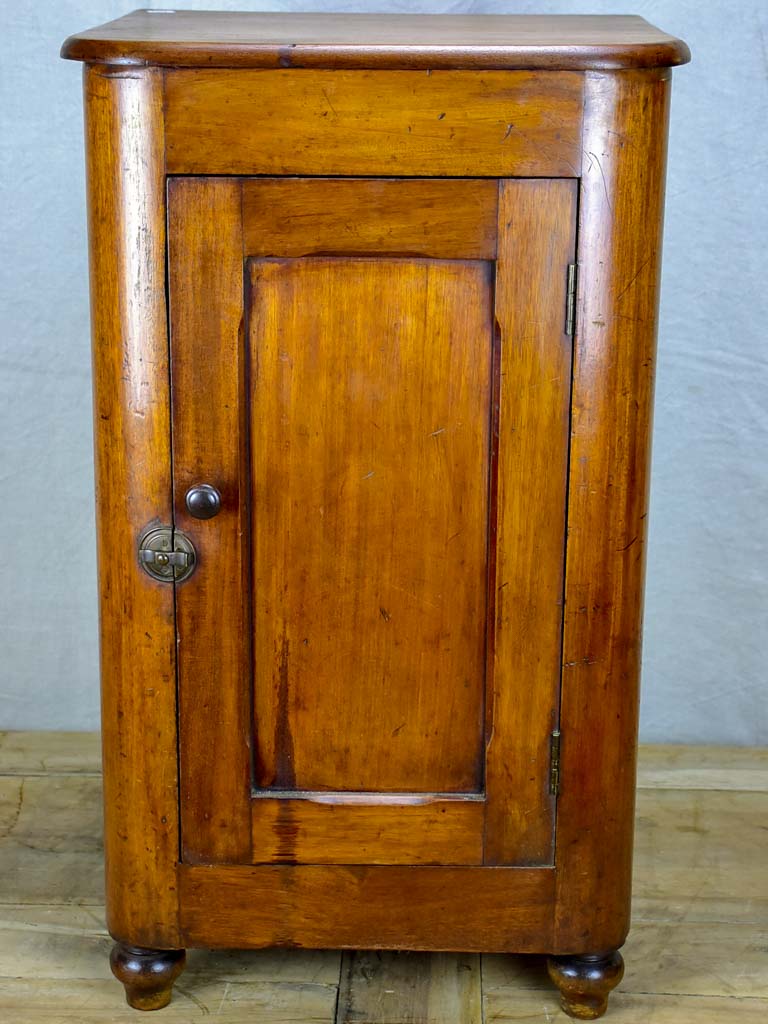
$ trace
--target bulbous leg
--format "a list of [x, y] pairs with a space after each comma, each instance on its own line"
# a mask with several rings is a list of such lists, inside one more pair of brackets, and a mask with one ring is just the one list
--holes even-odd
[[617, 950], [606, 954], [549, 957], [548, 968], [550, 977], [560, 990], [562, 1008], [569, 1016], [582, 1020], [591, 1020], [599, 1018], [606, 1012], [609, 993], [620, 983], [624, 973], [624, 962]]
[[110, 964], [113, 974], [124, 986], [128, 1004], [135, 1009], [144, 1010], [154, 1010], [163, 1008], [170, 1002], [173, 984], [185, 966], [186, 954], [184, 950], [150, 950], [116, 943], [110, 955]]

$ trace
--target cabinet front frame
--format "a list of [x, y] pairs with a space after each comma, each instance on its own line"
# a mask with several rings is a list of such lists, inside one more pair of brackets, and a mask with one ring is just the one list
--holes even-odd
[[[495, 904], [511, 903], [523, 893], [514, 880], [535, 871], [555, 879], [556, 889], [540, 891], [541, 914], [512, 926], [482, 948], [578, 953], [620, 947], [628, 929], [643, 560], [647, 505], [648, 454], [670, 70], [576, 72], [580, 97], [577, 113], [569, 106], [570, 172], [579, 179], [579, 283], [575, 346], [562, 719], [563, 738], [556, 869], [475, 869], [483, 873], [505, 871], [505, 888], [492, 891]], [[238, 927], [237, 908], [260, 891], [260, 883], [242, 868], [180, 868], [174, 626], [170, 590], [138, 571], [134, 541], [149, 522], [171, 522], [168, 350], [165, 289], [165, 176], [184, 159], [166, 149], [166, 84], [181, 101], [188, 71], [96, 65], [85, 67], [97, 487], [108, 928], [122, 942], [149, 947], [220, 944], [204, 919], [231, 919], [233, 927], [220, 929], [225, 945], [265, 944]], [[318, 944], [318, 934], [296, 918], [293, 927], [268, 933], [269, 944]], [[429, 936], [402, 933], [401, 947], [430, 948]], [[543, 87], [553, 71], [529, 73], [530, 88]], [[221, 150], [225, 173], [242, 173], [234, 146], [232, 164]], [[504, 173], [515, 176], [514, 157]]]
[[[265, 862], [478, 865], [548, 865], [553, 859], [556, 798], [550, 791], [550, 735], [558, 725], [568, 437], [572, 339], [565, 334], [567, 269], [575, 254], [576, 187], [572, 179], [292, 179], [169, 177], [169, 230], [175, 522], [197, 546], [200, 564], [193, 578], [177, 587], [180, 785], [183, 860], [190, 864], [257, 864]], [[388, 258], [391, 249], [423, 259], [482, 259], [493, 273], [488, 341], [495, 383], [483, 415], [492, 425], [487, 519], [487, 661], [479, 791], [394, 794], [250, 793], [250, 738], [254, 715], [246, 694], [258, 654], [249, 645], [251, 611], [248, 543], [251, 508], [249, 472], [243, 456], [253, 445], [243, 409], [250, 363], [244, 282], [254, 257], [320, 253]], [[185, 490], [200, 480], [213, 481], [223, 494], [221, 514], [209, 522], [197, 522], [184, 507]], [[356, 229], [350, 242], [338, 230], [354, 215]], [[431, 210], [426, 227], [420, 201]]]

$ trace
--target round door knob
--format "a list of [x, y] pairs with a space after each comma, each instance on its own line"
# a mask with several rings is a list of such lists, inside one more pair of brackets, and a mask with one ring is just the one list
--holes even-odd
[[205, 520], [210, 519], [217, 515], [221, 507], [221, 496], [216, 488], [207, 484], [193, 486], [186, 494], [185, 499], [186, 506], [190, 514], [197, 519]]

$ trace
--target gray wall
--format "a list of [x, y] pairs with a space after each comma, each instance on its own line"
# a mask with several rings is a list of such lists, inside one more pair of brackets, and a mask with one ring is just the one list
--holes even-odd
[[[702, 4], [700, 0], [658, 0], [562, 2], [392, 3], [219, 3], [210, 0], [182, 7], [480, 12], [638, 13], [690, 42], [695, 63], [675, 73], [658, 373], [644, 662], [643, 737], [649, 741], [764, 743], [766, 734], [766, 623], [768, 608], [766, 437], [766, 241], [768, 237], [768, 165], [766, 158], [768, 6], [764, 0]], [[80, 67], [56, 59], [64, 36], [130, 10], [131, 2], [17, 0], [3, 15], [2, 120], [3, 252], [0, 268], [0, 475], [4, 491], [0, 496], [0, 728], [91, 729], [98, 726], [98, 705], [89, 348]]]

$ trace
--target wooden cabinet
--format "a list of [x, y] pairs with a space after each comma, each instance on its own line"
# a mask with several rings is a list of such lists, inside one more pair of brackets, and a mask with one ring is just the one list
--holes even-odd
[[113, 967], [137, 1008], [164, 1006], [189, 946], [327, 946], [548, 953], [567, 1013], [597, 1017], [622, 971], [619, 949], [628, 931], [640, 627], [650, 414], [670, 66], [688, 60], [685, 46], [636, 18], [305, 16], [139, 12], [66, 41], [64, 56], [85, 61], [95, 388], [107, 876]]

